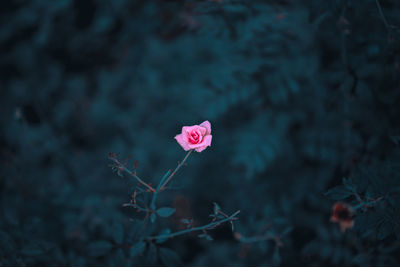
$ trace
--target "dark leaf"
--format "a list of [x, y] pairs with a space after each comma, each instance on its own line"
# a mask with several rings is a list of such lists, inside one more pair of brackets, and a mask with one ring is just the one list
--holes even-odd
[[354, 191], [354, 185], [351, 181], [351, 180], [344, 177], [342, 179], [343, 184], [346, 188], [346, 189], [350, 191]]
[[156, 219], [156, 217], [155, 213], [151, 213], [150, 218], [151, 223], [154, 223]]
[[151, 263], [151, 264], [155, 264], [157, 260], [157, 248], [152, 242], [151, 244], [150, 242], [149, 247], [146, 257], [147, 261]]
[[142, 254], [144, 252], [146, 245], [146, 243], [142, 241], [139, 241], [130, 248], [130, 254], [131, 258], [133, 258], [137, 256], [138, 255]]
[[132, 225], [127, 232], [128, 237], [127, 238], [128, 240], [133, 241], [139, 240], [143, 237], [145, 233], [144, 228], [145, 230], [144, 223], [142, 220], [133, 220]]
[[206, 234], [199, 234], [198, 236], [199, 238], [203, 238], [209, 241], [212, 241], [213, 239], [210, 235]]
[[337, 186], [328, 190], [324, 195], [334, 200], [341, 200], [346, 198], [350, 196], [352, 193], [350, 190], [343, 186]]
[[[162, 230], [160, 234], [161, 236], [170, 234], [171, 232], [172, 231], [168, 228], [164, 229], [163, 232]], [[156, 243], [159, 244], [164, 243], [167, 239], [168, 241], [168, 237], [163, 238], [157, 239]]]
[[189, 224], [189, 220], [187, 219], [181, 219], [181, 222], [185, 224]]
[[168, 207], [165, 207], [161, 208], [157, 210], [157, 214], [161, 217], [168, 217], [175, 213], [175, 209], [173, 208]]
[[213, 241], [213, 238], [209, 235], [207, 235], [206, 234], [205, 239], [209, 241]]
[[215, 202], [213, 202], [214, 207], [213, 210], [215, 215], [218, 215], [220, 210], [221, 210], [220, 206]]

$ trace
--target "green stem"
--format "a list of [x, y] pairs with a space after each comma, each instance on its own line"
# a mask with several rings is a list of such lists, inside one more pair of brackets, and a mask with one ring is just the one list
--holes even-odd
[[140, 205], [134, 204], [126, 203], [128, 204], [124, 204], [121, 206], [126, 207], [133, 207], [141, 211], [148, 212], [150, 211], [146, 209], [139, 206]]
[[155, 205], [156, 199], [161, 188], [164, 182], [171, 173], [171, 170], [168, 170], [168, 171], [163, 177], [157, 187], [154, 193], [153, 194], [152, 200], [150, 205], [150, 209], [154, 210], [155, 209]]
[[132, 176], [140, 183], [146, 187], [152, 192], [155, 192], [155, 189], [146, 183], [133, 172], [126, 168], [127, 167], [122, 167], [124, 171], [128, 173], [128, 174]]
[[187, 159], [191, 153], [192, 153], [193, 149], [189, 150], [188, 152], [182, 161], [183, 162], [180, 162], [173, 172], [170, 175], [163, 183], [160, 188], [160, 190], [164, 190], [165, 188], [165, 187], [172, 178], [176, 173], [184, 164]]
[[206, 225], [192, 228], [184, 230], [169, 234], [165, 235], [161, 235], [157, 236], [149, 237], [150, 240], [165, 239], [166, 239], [181, 235], [191, 232], [198, 231], [200, 231], [208, 229], [213, 228], [213, 227], [228, 221], [231, 221], [234, 217], [240, 213], [240, 209], [230, 216], [219, 221], [212, 222]]
[[390, 32], [390, 27], [384, 15], [380, 4], [378, 0], [375, 0], [377, 7], [383, 22], [384, 22], [384, 24], [388, 31], [389, 30]]

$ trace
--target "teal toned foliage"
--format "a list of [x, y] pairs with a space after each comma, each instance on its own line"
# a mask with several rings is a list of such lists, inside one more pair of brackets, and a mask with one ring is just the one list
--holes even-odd
[[[0, 107], [0, 266], [363, 266], [399, 266], [400, 170], [400, 108], [400, 1], [390, 0], [198, 0], [85, 0], [29, 1], [3, 1], [0, 11]], [[137, 203], [129, 203], [139, 182], [125, 172], [122, 179], [110, 171], [108, 152], [119, 152], [121, 161], [154, 189], [168, 170], [186, 155], [173, 138], [184, 125], [191, 125], [209, 119], [213, 126], [213, 143], [207, 150], [193, 155], [165, 190], [152, 201], [153, 194], [140, 192]], [[354, 226], [342, 233], [337, 224], [330, 221], [333, 206], [338, 200], [355, 208]], [[232, 215], [240, 209], [238, 222], [225, 221], [213, 230], [188, 232], [169, 238], [164, 236], [208, 225]], [[155, 210], [144, 220], [149, 209]]]

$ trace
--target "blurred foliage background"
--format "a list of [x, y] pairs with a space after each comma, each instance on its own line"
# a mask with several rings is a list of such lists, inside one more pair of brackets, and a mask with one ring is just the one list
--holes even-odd
[[[0, 266], [338, 266], [399, 266], [400, 200], [395, 196], [380, 206], [368, 210], [369, 221], [356, 216], [354, 228], [343, 233], [329, 219], [334, 201], [322, 194], [347, 178], [377, 189], [376, 197], [391, 194], [393, 189], [400, 189], [399, 157], [400, 127], [400, 2], [396, 0], [252, 0], [190, 0], [84, 0], [15, 0], [2, 3], [0, 10], [0, 103], [1, 107], [0, 160]], [[142, 234], [142, 214], [120, 205], [129, 201], [135, 181], [128, 177], [121, 179], [110, 171], [107, 152], [120, 152], [121, 157], [133, 156], [130, 162], [138, 160], [138, 174], [153, 185], [186, 154], [173, 138], [184, 125], [197, 124], [205, 120], [212, 122], [213, 145], [202, 153], [192, 153], [186, 166], [174, 177], [173, 184], [181, 188], [161, 195], [159, 201], [175, 208], [177, 213], [163, 223], [174, 231], [181, 229], [180, 218], [192, 217], [198, 225], [208, 223], [213, 201], [217, 202], [227, 214], [241, 209], [235, 230], [244, 236], [277, 235], [288, 229], [280, 248], [271, 240], [243, 244], [235, 239], [229, 224], [210, 232], [215, 241], [207, 241], [190, 234], [172, 239], [158, 246], [149, 246], [139, 255], [130, 255], [132, 236]]]

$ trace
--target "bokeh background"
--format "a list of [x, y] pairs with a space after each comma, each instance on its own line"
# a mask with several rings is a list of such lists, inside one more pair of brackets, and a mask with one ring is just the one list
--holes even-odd
[[[400, 212], [395, 201], [389, 215], [389, 224], [355, 222], [355, 227], [341, 234], [338, 225], [329, 221], [334, 201], [323, 194], [330, 188], [341, 184], [344, 177], [376, 181], [387, 186], [386, 180], [391, 178], [390, 188], [399, 188], [400, 173], [392, 170], [399, 164], [400, 38], [400, 0], [252, 0], [198, 0], [131, 0], [15, 0], [2, 3], [0, 10], [0, 103], [1, 107], [0, 160], [0, 266], [347, 266], [399, 266]], [[154, 229], [156, 235], [164, 226], [176, 231], [182, 228], [180, 218], [193, 218], [197, 225], [207, 224], [216, 201], [227, 214], [241, 209], [235, 231], [248, 238], [264, 235], [278, 236], [285, 231], [280, 248], [272, 239], [244, 244], [235, 238], [228, 224], [209, 232], [215, 241], [200, 240], [195, 233], [177, 237], [133, 257], [129, 251], [133, 233], [137, 233], [142, 214], [121, 205], [129, 201], [135, 181], [129, 177], [119, 178], [109, 167], [108, 152], [119, 152], [122, 159], [131, 156], [129, 164], [138, 161], [138, 175], [153, 185], [186, 154], [174, 139], [184, 125], [198, 124], [205, 120], [212, 122], [213, 146], [200, 153], [193, 153], [172, 182], [178, 188], [161, 194], [158, 202], [176, 208], [177, 212]], [[159, 255], [160, 250], [168, 251], [166, 259]], [[373, 217], [382, 218], [372, 209], [369, 213]]]

